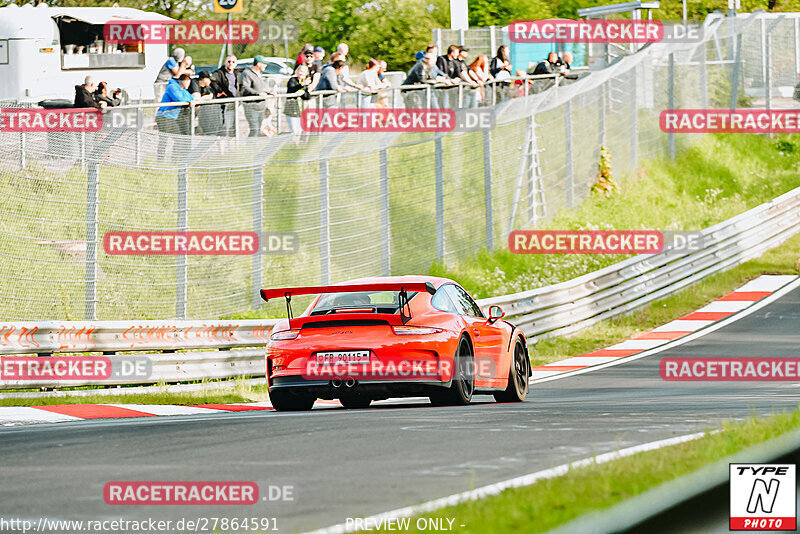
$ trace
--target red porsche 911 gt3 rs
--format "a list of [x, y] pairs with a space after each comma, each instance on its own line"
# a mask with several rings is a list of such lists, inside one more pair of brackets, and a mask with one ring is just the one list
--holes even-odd
[[[424, 276], [362, 278], [333, 286], [261, 289], [263, 300], [285, 298], [289, 318], [280, 320], [273, 329], [266, 350], [266, 367], [270, 398], [275, 409], [282, 411], [309, 410], [317, 398], [338, 399], [347, 408], [366, 408], [372, 401], [394, 397], [427, 396], [434, 405], [468, 405], [474, 394], [490, 394], [502, 402], [519, 402], [526, 398], [531, 370], [524, 333], [503, 319], [504, 313], [499, 306], [492, 306], [487, 317], [464, 289], [450, 279]], [[291, 298], [300, 295], [318, 295], [301, 315], [292, 317]]]

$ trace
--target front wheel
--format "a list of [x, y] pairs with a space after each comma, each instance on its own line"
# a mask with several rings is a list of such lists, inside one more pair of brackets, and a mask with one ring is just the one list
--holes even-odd
[[474, 373], [473, 356], [469, 343], [465, 338], [461, 338], [454, 360], [455, 364], [455, 372], [449, 388], [433, 394], [429, 397], [431, 402], [434, 406], [453, 405], [466, 405], [470, 404], [474, 389]]
[[277, 390], [270, 393], [269, 397], [272, 404], [276, 411], [306, 411], [312, 408], [317, 399], [305, 393], [297, 393], [287, 390]]
[[508, 382], [507, 388], [503, 392], [494, 394], [495, 399], [499, 402], [520, 402], [524, 401], [529, 391], [530, 360], [529, 360], [524, 347], [520, 339], [517, 339], [514, 349], [513, 359], [510, 366]]

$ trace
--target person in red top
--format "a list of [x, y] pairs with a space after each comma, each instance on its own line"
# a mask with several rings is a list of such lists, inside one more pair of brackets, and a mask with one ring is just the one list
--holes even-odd
[[303, 46], [299, 53], [296, 61], [294, 66], [295, 70], [299, 65], [306, 63], [306, 53], [309, 52], [313, 53], [314, 48], [312, 44], [306, 42]]

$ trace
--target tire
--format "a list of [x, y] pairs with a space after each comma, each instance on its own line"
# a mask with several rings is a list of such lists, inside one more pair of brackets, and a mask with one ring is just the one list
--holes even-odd
[[309, 411], [312, 407], [317, 399], [305, 393], [295, 393], [291, 391], [283, 390], [277, 390], [270, 393], [269, 397], [272, 404], [276, 411]]
[[513, 357], [509, 371], [508, 385], [505, 391], [494, 394], [495, 400], [499, 402], [520, 402], [524, 401], [529, 391], [530, 361], [527, 355], [521, 339], [518, 338], [515, 343]]
[[344, 408], [349, 409], [364, 409], [369, 407], [372, 401], [371, 398], [360, 395], [353, 395], [349, 396], [346, 396], [339, 399]]
[[435, 406], [464, 406], [470, 404], [474, 390], [474, 370], [472, 350], [469, 343], [466, 338], [462, 337], [454, 357], [455, 367], [455, 372], [449, 388], [436, 393], [429, 396], [431, 404]]

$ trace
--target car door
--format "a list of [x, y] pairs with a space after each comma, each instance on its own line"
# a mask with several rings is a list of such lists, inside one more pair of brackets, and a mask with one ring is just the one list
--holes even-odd
[[454, 284], [450, 284], [445, 287], [448, 295], [458, 308], [460, 313], [468, 325], [474, 345], [476, 369], [476, 375], [482, 378], [491, 379], [498, 378], [503, 335], [502, 331], [495, 323], [490, 324], [480, 308], [464, 289]]

